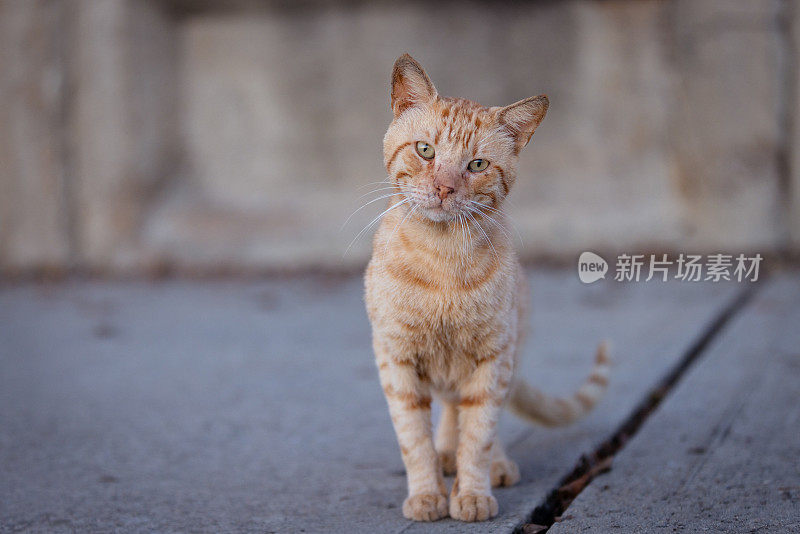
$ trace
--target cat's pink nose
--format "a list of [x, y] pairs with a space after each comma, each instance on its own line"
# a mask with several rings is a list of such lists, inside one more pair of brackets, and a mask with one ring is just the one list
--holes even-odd
[[442, 201], [446, 199], [448, 195], [454, 192], [454, 188], [446, 185], [437, 185], [438, 193], [439, 197]]

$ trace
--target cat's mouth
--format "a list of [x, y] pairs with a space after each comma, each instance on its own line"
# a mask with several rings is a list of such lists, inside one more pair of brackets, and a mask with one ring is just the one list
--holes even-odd
[[461, 211], [461, 208], [458, 203], [449, 199], [442, 201], [438, 199], [438, 198], [420, 206], [422, 214], [434, 222], [449, 222], [457, 219], [458, 216]]
[[424, 208], [422, 210], [423, 215], [429, 219], [435, 222], [446, 222], [451, 220], [455, 218], [454, 214], [451, 213], [445, 210], [440, 206], [438, 207]]

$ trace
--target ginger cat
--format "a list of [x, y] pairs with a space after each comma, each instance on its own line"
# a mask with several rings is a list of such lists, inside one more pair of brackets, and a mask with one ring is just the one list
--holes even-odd
[[[591, 410], [607, 386], [608, 362], [602, 344], [598, 350], [595, 367], [587, 382], [569, 399], [551, 398], [514, 376], [525, 330], [528, 295], [526, 280], [508, 235], [506, 218], [501, 208], [515, 181], [518, 155], [546, 114], [549, 99], [542, 94], [508, 106], [486, 108], [465, 99], [440, 97], [422, 67], [406, 53], [397, 60], [392, 73], [391, 106], [394, 116], [384, 139], [384, 162], [395, 194], [374, 238], [373, 254], [365, 275], [367, 311], [373, 328], [373, 349], [407, 474], [408, 496], [403, 504], [403, 515], [411, 520], [432, 521], [449, 516], [464, 521], [482, 521], [498, 514], [498, 505], [490, 490], [494, 486], [510, 486], [520, 479], [519, 471], [495, 436], [496, 422], [504, 404], [525, 418], [550, 426], [567, 424]], [[431, 394], [443, 402], [443, 414], [434, 440], [431, 427]], [[456, 473], [449, 502], [442, 474]]]

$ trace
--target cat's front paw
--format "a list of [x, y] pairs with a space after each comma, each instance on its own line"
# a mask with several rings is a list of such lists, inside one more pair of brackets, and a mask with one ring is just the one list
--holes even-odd
[[443, 471], [444, 475], [449, 476], [456, 474], [456, 458], [455, 451], [451, 450], [438, 451], [439, 461]]
[[403, 502], [403, 515], [408, 519], [419, 521], [434, 521], [448, 516], [447, 499], [446, 495], [440, 494], [419, 494], [410, 496]]
[[471, 522], [487, 520], [497, 515], [498, 511], [498, 504], [495, 498], [491, 495], [462, 494], [451, 496], [450, 503], [450, 516], [455, 519]]
[[491, 464], [490, 473], [492, 487], [505, 486], [511, 486], [517, 483], [520, 479], [520, 475], [518, 467], [516, 463], [508, 459], [504, 459], [502, 460], [493, 460]]

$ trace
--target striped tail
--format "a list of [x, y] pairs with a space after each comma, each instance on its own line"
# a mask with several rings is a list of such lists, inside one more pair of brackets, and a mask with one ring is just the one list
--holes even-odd
[[601, 398], [607, 387], [610, 368], [610, 362], [605, 341], [598, 346], [594, 369], [584, 384], [570, 398], [559, 398], [550, 396], [521, 380], [516, 381], [509, 397], [508, 407], [517, 415], [532, 422], [551, 427], [567, 425], [587, 414]]

